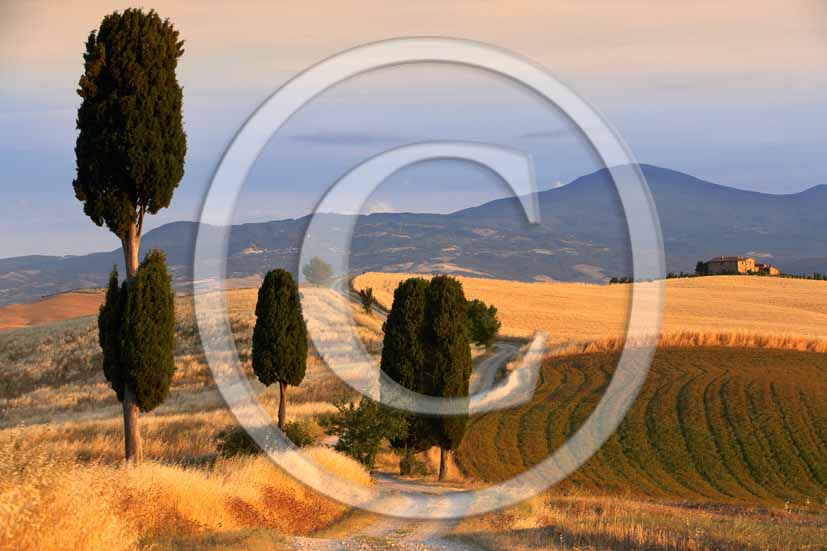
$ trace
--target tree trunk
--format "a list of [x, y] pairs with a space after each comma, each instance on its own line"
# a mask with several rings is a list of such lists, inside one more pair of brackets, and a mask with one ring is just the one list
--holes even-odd
[[[123, 408], [124, 430], [125, 460], [140, 463], [142, 459], [142, 446], [139, 422], [139, 411], [135, 391], [131, 384], [126, 384], [124, 390]], [[122, 242], [126, 269], [127, 285], [130, 286], [137, 274], [140, 239], [135, 224], [131, 224], [126, 237]]]
[[449, 451], [444, 448], [440, 448], [440, 462], [438, 480], [443, 482], [447, 476], [447, 458]]
[[131, 461], [138, 465], [142, 460], [142, 444], [139, 426], [139, 411], [135, 394], [131, 384], [126, 384], [124, 390], [123, 409], [125, 457], [126, 461]]
[[404, 454], [400, 459], [400, 475], [406, 476], [411, 474], [413, 470], [413, 451], [410, 446], [406, 448]]
[[140, 237], [137, 233], [137, 229], [134, 224], [130, 224], [127, 236], [122, 241], [122, 245], [124, 253], [127, 280], [130, 281], [134, 279], [137, 273], [139, 262], [139, 257]]
[[285, 417], [286, 403], [285, 397], [286, 391], [286, 383], [279, 382], [280, 390], [280, 395], [278, 417], [278, 426], [280, 430], [284, 430]]

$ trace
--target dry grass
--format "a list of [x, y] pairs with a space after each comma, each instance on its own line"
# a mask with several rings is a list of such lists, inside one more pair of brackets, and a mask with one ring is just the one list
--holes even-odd
[[[147, 462], [137, 467], [105, 464], [100, 462], [80, 463], [57, 456], [47, 447], [33, 448], [30, 433], [13, 428], [3, 432], [0, 448], [0, 510], [4, 521], [0, 527], [0, 549], [28, 550], [76, 549], [109, 551], [142, 547], [149, 541], [197, 534], [232, 531], [249, 528], [269, 528], [285, 534], [306, 533], [323, 527], [345, 513], [345, 507], [311, 492], [262, 457], [222, 460], [206, 468], [187, 468], [179, 465]], [[370, 484], [369, 475], [355, 462], [328, 449], [307, 449], [309, 456], [341, 477], [357, 484]]]
[[[759, 339], [761, 335], [773, 337], [773, 342], [782, 343], [785, 338], [802, 338], [806, 341], [827, 341], [827, 284], [821, 281], [737, 276], [710, 277], [666, 280], [666, 301], [662, 331], [672, 342], [697, 340], [701, 342], [718, 339], [717, 335], [734, 335], [732, 340]], [[482, 300], [498, 307], [503, 334], [525, 337], [540, 329], [549, 333], [550, 344], [604, 342], [623, 335], [629, 306], [630, 285], [596, 285], [577, 283], [529, 283], [489, 279], [460, 277], [468, 297]], [[366, 273], [355, 278], [354, 285], [357, 289], [372, 287], [379, 303], [387, 307], [392, 303], [393, 292], [399, 282], [413, 274]], [[795, 343], [794, 348], [810, 345]]]
[[[216, 457], [216, 433], [235, 422], [218, 393], [200, 347], [191, 297], [176, 298], [177, 338], [174, 354], [177, 368], [168, 400], [158, 409], [140, 417], [146, 463], [137, 468], [122, 467], [122, 425], [120, 406], [102, 374], [95, 317], [87, 317], [0, 333], [0, 510], [3, 520], [0, 530], [0, 549], [129, 549], [154, 546], [158, 541], [179, 542], [190, 535], [192, 546], [199, 546], [217, 534], [229, 536], [255, 529], [291, 534], [306, 533], [324, 526], [345, 513], [345, 507], [310, 491], [262, 458], [224, 460]], [[288, 419], [313, 418], [335, 410], [328, 399], [348, 390], [312, 352], [303, 384], [288, 391]], [[260, 385], [250, 369], [250, 350], [257, 290], [240, 289], [227, 292], [230, 320], [240, 358], [264, 407], [275, 413], [278, 390]], [[369, 485], [369, 474], [355, 462], [326, 447], [308, 450], [313, 459], [342, 478]], [[358, 332], [369, 350], [377, 350], [382, 325], [362, 313], [353, 313], [364, 324]], [[324, 290], [302, 289], [313, 299], [324, 300]]]
[[455, 532], [460, 538], [488, 549], [507, 549], [515, 551], [542, 550], [636, 550], [744, 551], [823, 550], [827, 539], [827, 517], [802, 511], [725, 508], [702, 508], [647, 502], [620, 497], [564, 496], [544, 495], [506, 511], [463, 520]]
[[104, 291], [100, 289], [87, 289], [58, 294], [31, 303], [15, 304], [0, 308], [0, 331], [21, 327], [36, 325], [96, 314], [104, 298]]
[[[104, 377], [100, 366], [101, 358], [95, 318], [86, 317], [58, 322], [42, 326], [17, 329], [0, 333], [0, 427], [86, 418], [108, 418], [118, 415], [119, 404]], [[177, 336], [175, 350], [176, 370], [169, 399], [159, 410], [159, 414], [210, 410], [224, 407], [223, 401], [218, 394], [200, 346], [191, 296], [179, 296], [176, 300]], [[288, 390], [288, 400], [292, 411], [314, 415], [331, 409], [327, 402], [333, 397], [350, 391], [311, 350], [304, 382]], [[257, 292], [254, 288], [227, 291], [229, 316], [240, 358], [263, 402], [268, 406], [276, 407], [277, 388], [261, 386], [252, 374], [250, 352]], [[359, 327], [358, 332], [368, 351], [378, 353], [381, 347], [381, 323], [378, 318], [368, 316], [355, 307], [353, 313]], [[328, 290], [302, 288], [309, 300], [325, 301]], [[330, 331], [322, 338], [337, 339], [338, 333]]]

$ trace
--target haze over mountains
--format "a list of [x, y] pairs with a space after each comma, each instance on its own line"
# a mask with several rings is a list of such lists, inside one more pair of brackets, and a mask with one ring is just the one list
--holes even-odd
[[[582, 177], [565, 186], [538, 193], [542, 223], [529, 227], [516, 198], [501, 199], [450, 214], [386, 213], [358, 216], [352, 250], [351, 271], [441, 272], [529, 281], [551, 280], [604, 282], [613, 276], [631, 275], [629, 241], [619, 201], [606, 169]], [[792, 195], [772, 195], [734, 189], [701, 180], [679, 172], [648, 165], [641, 165], [657, 205], [665, 244], [668, 271], [692, 271], [696, 261], [719, 255], [749, 255], [774, 264], [787, 273], [827, 272], [827, 186], [820, 185]], [[70, 289], [103, 286], [114, 263], [123, 274], [123, 254], [118, 250], [87, 255], [63, 257], [37, 255], [0, 259], [0, 305], [31, 300]], [[280, 266], [297, 273], [298, 250], [310, 217], [239, 225], [231, 227], [227, 265], [227, 277], [246, 277]], [[175, 222], [150, 231], [142, 239], [142, 251], [159, 248], [165, 251], [178, 290], [191, 288], [192, 258], [197, 222]], [[328, 231], [342, 231], [345, 215], [325, 214], [323, 220]], [[207, 236], [218, 236], [218, 228], [204, 226]]]

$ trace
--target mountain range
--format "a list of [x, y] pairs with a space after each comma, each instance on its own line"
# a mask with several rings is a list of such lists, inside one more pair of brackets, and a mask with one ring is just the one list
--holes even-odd
[[[449, 214], [405, 213], [381, 213], [358, 216], [350, 260], [352, 273], [367, 271], [439, 272], [530, 281], [556, 280], [602, 282], [613, 276], [631, 275], [628, 234], [619, 199], [606, 169], [576, 179], [565, 186], [538, 193], [542, 223], [528, 225], [516, 198], [501, 199]], [[687, 174], [649, 165], [640, 165], [655, 200], [662, 228], [668, 271], [693, 271], [696, 261], [722, 255], [747, 255], [775, 265], [787, 273], [827, 272], [827, 186], [819, 185], [797, 194], [775, 195], [735, 189], [700, 180]], [[123, 274], [123, 253], [119, 250], [67, 257], [37, 255], [0, 259], [0, 305], [33, 300], [41, 296], [78, 288], [103, 286], [114, 263]], [[298, 253], [310, 216], [294, 219], [235, 225], [230, 228], [227, 264], [227, 277], [247, 277], [281, 266], [297, 273]], [[193, 247], [198, 226], [197, 222], [172, 222], [144, 234], [141, 250], [164, 249], [177, 289], [191, 289]], [[321, 214], [326, 231], [341, 231], [345, 215]], [[201, 230], [218, 237], [219, 228], [204, 225]]]

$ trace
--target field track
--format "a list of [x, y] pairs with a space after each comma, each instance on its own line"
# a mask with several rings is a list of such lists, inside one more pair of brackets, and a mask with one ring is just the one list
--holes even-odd
[[[827, 355], [795, 351], [700, 347], [692, 348], [666, 348], [659, 350], [643, 390], [617, 432], [596, 455], [559, 487], [597, 493], [624, 493], [675, 500], [710, 501], [721, 503], [823, 503], [827, 489]], [[488, 481], [505, 480], [542, 460], [582, 423], [601, 396], [618, 358], [614, 352], [546, 359], [534, 400], [514, 410], [483, 415], [473, 420], [456, 459], [468, 475]]]

